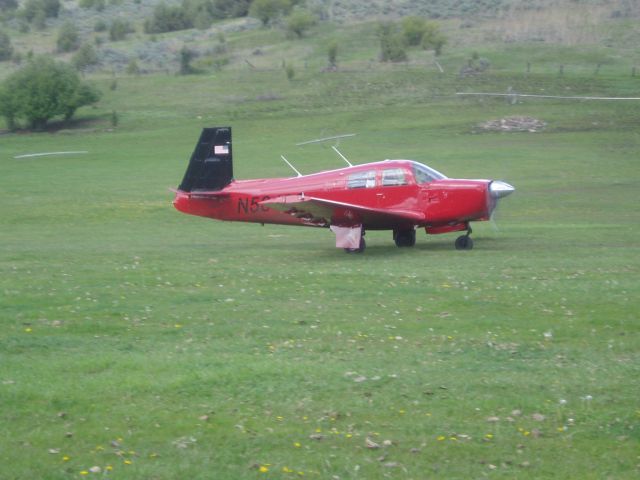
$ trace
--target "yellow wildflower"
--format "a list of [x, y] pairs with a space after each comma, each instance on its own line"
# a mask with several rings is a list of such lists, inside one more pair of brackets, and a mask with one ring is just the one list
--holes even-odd
[[129, 465], [131, 465], [133, 462], [131, 460], [127, 459], [125, 461], [124, 459], [124, 464]]
[[109, 465], [108, 464], [105, 468], [106, 471], [111, 471], [113, 470], [113, 466]]
[[264, 473], [268, 472], [269, 470], [269, 468], [267, 466], [263, 465], [259, 467], [259, 472]]
[[80, 475], [87, 475], [90, 473], [86, 470], [82, 470], [80, 473]]
[[65, 454], [62, 458], [63, 462], [64, 460], [65, 462], [70, 460], [70, 457], [66, 455]]
[[437, 441], [442, 441], [446, 439], [446, 437], [442, 435], [441, 435], [437, 437]]
[[301, 444], [298, 442], [294, 442], [294, 447], [299, 448], [301, 447]]

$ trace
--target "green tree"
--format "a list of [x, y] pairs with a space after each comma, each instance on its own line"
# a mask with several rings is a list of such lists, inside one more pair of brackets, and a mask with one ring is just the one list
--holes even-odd
[[447, 40], [443, 33], [440, 30], [438, 25], [434, 23], [430, 22], [426, 24], [426, 28], [423, 34], [421, 41], [422, 48], [426, 50], [434, 50], [436, 56], [440, 55], [445, 44], [446, 44]]
[[415, 16], [410, 16], [402, 19], [401, 24], [402, 34], [408, 46], [417, 46], [421, 45], [422, 39], [424, 34], [427, 29], [427, 22], [424, 18]]
[[70, 21], [66, 21], [60, 28], [57, 39], [57, 48], [59, 52], [70, 52], [78, 49], [80, 42], [79, 34], [77, 29], [74, 24]]
[[22, 68], [8, 77], [2, 84], [0, 88], [0, 114], [5, 117], [7, 125], [11, 128], [15, 128], [17, 119], [25, 119], [31, 129], [43, 129], [51, 118], [58, 116], [62, 116], [67, 120], [71, 119], [78, 108], [94, 103], [100, 99], [100, 92], [92, 86], [81, 81], [77, 72], [70, 66], [47, 57], [35, 57]]
[[249, 15], [262, 21], [263, 25], [265, 26], [272, 22], [276, 19], [290, 11], [292, 5], [290, 0], [254, 0], [249, 10]]
[[13, 49], [9, 35], [4, 32], [0, 31], [0, 61], [3, 61], [11, 59], [13, 54]]
[[316, 18], [307, 10], [295, 8], [286, 20], [286, 27], [287, 31], [290, 36], [295, 36], [299, 38], [303, 37], [305, 32], [316, 23]]
[[380, 56], [380, 60], [383, 62], [399, 62], [407, 60], [407, 56], [402, 36], [398, 33], [396, 24], [390, 22], [381, 22], [378, 26], [377, 32], [380, 42], [381, 51]]
[[191, 62], [196, 56], [195, 52], [189, 49], [184, 45], [180, 52], [180, 75], [186, 75], [190, 74], [197, 73], [197, 71], [191, 64]]

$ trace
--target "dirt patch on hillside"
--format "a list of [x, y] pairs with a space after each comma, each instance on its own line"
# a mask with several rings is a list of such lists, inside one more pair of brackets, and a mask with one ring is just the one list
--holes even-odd
[[489, 131], [512, 132], [529, 132], [533, 133], [541, 131], [546, 127], [547, 123], [536, 118], [524, 116], [511, 116], [495, 120], [490, 120], [477, 125], [474, 131]]

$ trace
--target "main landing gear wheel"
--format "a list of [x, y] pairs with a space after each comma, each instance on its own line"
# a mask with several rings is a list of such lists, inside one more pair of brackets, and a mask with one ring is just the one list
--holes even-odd
[[413, 228], [409, 230], [394, 230], [393, 237], [397, 247], [412, 247], [415, 245], [416, 237], [416, 232]]
[[467, 235], [463, 235], [459, 237], [458, 237], [455, 242], [455, 248], [458, 250], [471, 250], [473, 247], [473, 240]]
[[467, 233], [457, 238], [455, 242], [455, 248], [458, 250], [471, 250], [473, 247], [473, 241], [470, 237], [472, 231], [471, 227], [467, 225], [468, 227]]
[[364, 237], [361, 237], [359, 247], [357, 248], [344, 248], [345, 252], [350, 253], [363, 253], [366, 247], [366, 243]]

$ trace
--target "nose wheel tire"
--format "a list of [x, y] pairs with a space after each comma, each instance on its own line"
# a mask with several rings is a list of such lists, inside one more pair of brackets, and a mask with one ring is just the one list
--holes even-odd
[[473, 240], [468, 236], [470, 235], [463, 235], [459, 237], [458, 237], [455, 242], [455, 248], [458, 250], [471, 250], [473, 247]]

